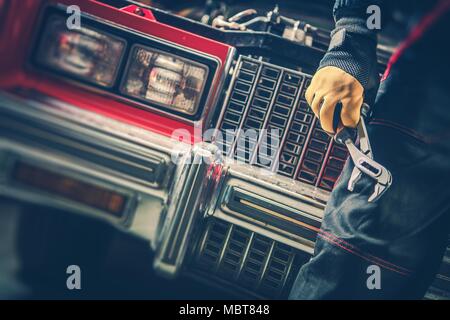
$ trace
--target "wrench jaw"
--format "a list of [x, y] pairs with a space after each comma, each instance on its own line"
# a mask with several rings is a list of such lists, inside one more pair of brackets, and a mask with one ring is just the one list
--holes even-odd
[[392, 183], [392, 176], [390, 172], [386, 169], [383, 167], [382, 173], [378, 179], [377, 178], [377, 183], [375, 184], [374, 191], [368, 200], [369, 203], [373, 203], [377, 201], [385, 192], [391, 185]]
[[[375, 188], [374, 186], [374, 191], [370, 197], [369, 196], [368, 202], [371, 203], [376, 202], [387, 190], [391, 186], [392, 182], [392, 176], [389, 170], [380, 165], [379, 171], [380, 169], [381, 175], [374, 177], [376, 176], [368, 175], [376, 181]], [[354, 167], [350, 179], [349, 178], [347, 189], [352, 193], [357, 182], [361, 179], [362, 175], [362, 171], [358, 167]]]
[[353, 192], [354, 188], [356, 184], [360, 179], [362, 175], [362, 172], [356, 167], [354, 167], [352, 173], [348, 182], [348, 186], [347, 187], [348, 191]]
[[378, 200], [390, 186], [392, 183], [392, 177], [391, 172], [368, 156], [364, 154], [354, 146], [354, 144], [347, 140], [347, 146], [355, 166], [350, 177], [347, 188], [352, 193], [356, 184], [360, 179], [363, 173], [368, 176], [375, 180], [376, 182], [373, 194], [369, 197], [368, 202], [374, 202]]
[[351, 134], [345, 128], [338, 133], [335, 137], [336, 142], [345, 144], [349, 152], [351, 158], [355, 166], [348, 182], [347, 189], [352, 193], [356, 184], [361, 178], [363, 173], [376, 181], [374, 191], [369, 197], [368, 202], [372, 203], [378, 200], [392, 184], [392, 177], [391, 172], [373, 159], [373, 154], [364, 120], [362, 117], [357, 128], [359, 147], [359, 149], [355, 144]]

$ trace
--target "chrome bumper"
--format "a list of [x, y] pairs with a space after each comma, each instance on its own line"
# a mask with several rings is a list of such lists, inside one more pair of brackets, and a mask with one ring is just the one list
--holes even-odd
[[[48, 99], [28, 100], [5, 94], [0, 94], [0, 172], [0, 194], [33, 203], [59, 208], [69, 212], [87, 215], [112, 223], [119, 228], [136, 234], [148, 240], [156, 255], [154, 262], [154, 269], [164, 276], [173, 277], [179, 274], [205, 239], [205, 228], [213, 218], [262, 236], [309, 255], [313, 252], [316, 232], [319, 227], [328, 193], [299, 182], [223, 157], [216, 146], [210, 144], [182, 145], [168, 138], [126, 125], [122, 123]], [[119, 216], [60, 194], [17, 182], [12, 175], [16, 163], [23, 163], [68, 177], [124, 196], [127, 200]]]

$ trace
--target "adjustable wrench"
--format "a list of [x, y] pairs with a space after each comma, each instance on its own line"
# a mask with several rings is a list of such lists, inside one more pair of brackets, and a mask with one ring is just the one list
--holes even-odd
[[[376, 180], [374, 191], [367, 201], [370, 202], [374, 202], [379, 199], [392, 183], [392, 176], [389, 170], [374, 160], [373, 159], [373, 155], [365, 124], [364, 117], [369, 113], [369, 106], [364, 103], [362, 110], [363, 115], [356, 129], [344, 128], [335, 135], [334, 139], [339, 143], [346, 145], [351, 158], [355, 165], [348, 183], [347, 189], [351, 192], [354, 190], [354, 187], [361, 177], [363, 173]], [[356, 137], [357, 135], [359, 139], [359, 148], [355, 145]]]

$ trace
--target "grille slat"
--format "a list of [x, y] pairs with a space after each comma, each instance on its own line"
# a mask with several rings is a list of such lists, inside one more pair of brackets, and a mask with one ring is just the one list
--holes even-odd
[[[228, 99], [225, 103], [226, 109], [219, 123], [219, 128], [223, 134], [227, 130], [233, 130], [244, 129], [233, 134], [232, 142], [218, 143], [225, 155], [233, 157], [243, 162], [266, 168], [281, 175], [330, 191], [333, 187], [341, 172], [348, 155], [345, 148], [334, 143], [315, 118], [305, 99], [305, 92], [311, 81], [311, 76], [294, 70], [284, 68], [246, 57], [241, 56], [238, 61], [236, 75], [232, 80], [231, 91]], [[245, 133], [247, 129], [252, 129], [259, 134], [258, 138]], [[269, 130], [277, 130], [279, 140], [275, 138]], [[262, 129], [267, 129], [265, 136]]]
[[[215, 218], [209, 218], [189, 269], [201, 273], [202, 278], [206, 278], [213, 281], [219, 280], [229, 284], [233, 288], [240, 288], [252, 291], [265, 298], [278, 298], [286, 295], [300, 266], [309, 259], [309, 255], [256, 233]], [[212, 251], [208, 248], [216, 248]], [[218, 244], [222, 246], [217, 248]]]

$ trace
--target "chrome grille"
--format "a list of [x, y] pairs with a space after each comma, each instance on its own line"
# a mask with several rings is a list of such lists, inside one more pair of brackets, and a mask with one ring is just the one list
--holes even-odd
[[[304, 95], [312, 76], [294, 70], [281, 67], [247, 57], [240, 56], [238, 61], [236, 70], [231, 83], [231, 90], [225, 102], [225, 109], [219, 123], [219, 128], [224, 138], [227, 130], [233, 130], [237, 132], [231, 141], [223, 140], [219, 144], [224, 154], [250, 164], [264, 167], [280, 174], [329, 191], [332, 189], [343, 167], [348, 155], [345, 148], [335, 144], [332, 140], [321, 128], [307, 104]], [[281, 137], [280, 146], [276, 152], [259, 155], [256, 151], [265, 146], [264, 140], [269, 141], [274, 138], [270, 135], [270, 129], [278, 129]], [[251, 128], [259, 133], [261, 129], [267, 129], [269, 133], [267, 139], [245, 135], [241, 132]]]
[[448, 244], [444, 255], [443, 260], [439, 269], [432, 284], [425, 295], [425, 299], [434, 300], [450, 300], [450, 235], [448, 239]]
[[218, 281], [234, 289], [239, 288], [244, 291], [253, 293], [256, 297], [269, 298], [279, 298], [287, 295], [300, 266], [308, 260], [310, 256], [305, 253], [261, 235], [216, 218], [209, 218], [194, 255], [190, 270], [199, 275], [214, 282]]

